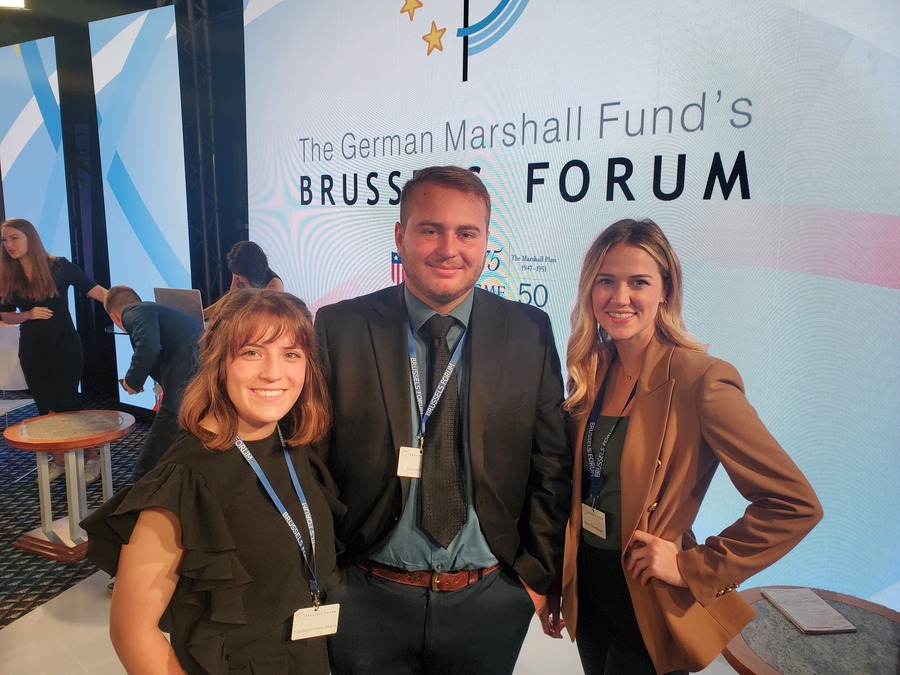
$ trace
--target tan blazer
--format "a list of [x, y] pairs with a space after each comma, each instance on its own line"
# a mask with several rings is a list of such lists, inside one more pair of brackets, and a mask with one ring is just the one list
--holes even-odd
[[[637, 529], [683, 545], [684, 550], [678, 554], [678, 566], [689, 588], [678, 588], [654, 579], [645, 585], [627, 580], [640, 631], [658, 673], [680, 669], [699, 670], [708, 665], [755, 614], [735, 589], [737, 585], [780, 558], [798, 543], [822, 517], [822, 509], [810, 484], [765, 427], [744, 395], [742, 380], [732, 365], [702, 353], [666, 345], [654, 339], [648, 348], [640, 374], [621, 459], [622, 499], [622, 552]], [[722, 464], [736, 488], [750, 503], [742, 516], [722, 532], [698, 546], [690, 530], [717, 465]], [[563, 614], [572, 640], [577, 629], [577, 584], [576, 559], [581, 527], [582, 440], [587, 416], [569, 428], [574, 450], [572, 506], [567, 528], [563, 576]]]

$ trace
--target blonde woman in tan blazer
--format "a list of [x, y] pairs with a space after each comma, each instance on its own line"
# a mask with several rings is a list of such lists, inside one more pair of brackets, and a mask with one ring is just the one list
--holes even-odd
[[[585, 673], [664, 673], [705, 668], [755, 613], [735, 590], [741, 582], [779, 559], [798, 543], [822, 517], [822, 509], [808, 481], [765, 427], [745, 397], [740, 376], [730, 364], [709, 356], [687, 333], [681, 316], [682, 286], [680, 262], [663, 233], [653, 221], [622, 220], [606, 229], [586, 252], [568, 347], [569, 397], [566, 402], [574, 457], [572, 507], [567, 530], [562, 585], [562, 614], [570, 636], [576, 641]], [[742, 516], [722, 532], [698, 545], [690, 529], [719, 463], [749, 504]]]

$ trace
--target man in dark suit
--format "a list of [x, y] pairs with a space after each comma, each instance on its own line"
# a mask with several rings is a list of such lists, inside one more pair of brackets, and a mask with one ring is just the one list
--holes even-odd
[[502, 299], [475, 287], [485, 263], [491, 198], [477, 174], [457, 167], [433, 167], [421, 170], [403, 187], [395, 239], [404, 269], [405, 284], [321, 308], [316, 317], [317, 342], [333, 402], [334, 426], [318, 450], [330, 470], [346, 512], [337, 525], [343, 581], [328, 599], [341, 605], [339, 631], [329, 639], [332, 673], [511, 673], [534, 610], [541, 619], [545, 632], [559, 637], [558, 607], [549, 607], [545, 595], [559, 571], [570, 490], [570, 467], [560, 406], [564, 396], [559, 363], [549, 318], [539, 309]]
[[163, 389], [162, 399], [133, 470], [133, 479], [137, 480], [155, 466], [160, 457], [169, 449], [179, 430], [177, 419], [183, 393], [197, 362], [197, 345], [203, 326], [198, 320], [170, 307], [153, 302], [143, 302], [135, 291], [127, 286], [113, 286], [108, 293], [103, 306], [117, 327], [129, 334], [134, 351], [129, 368], [121, 383], [129, 395], [142, 391], [148, 375]]

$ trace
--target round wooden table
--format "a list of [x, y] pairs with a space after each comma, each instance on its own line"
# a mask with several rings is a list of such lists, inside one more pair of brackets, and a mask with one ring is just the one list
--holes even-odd
[[[16, 548], [64, 562], [74, 562], [84, 558], [87, 546], [87, 535], [80, 527], [80, 523], [87, 514], [86, 487], [84, 477], [84, 449], [99, 446], [100, 454], [102, 490], [104, 501], [112, 496], [110, 443], [127, 435], [134, 429], [135, 421], [131, 414], [110, 410], [82, 410], [62, 413], [53, 413], [28, 419], [8, 427], [3, 433], [7, 444], [14, 448], [35, 453], [37, 465], [41, 527], [21, 535], [12, 545]], [[65, 461], [68, 516], [53, 522], [47, 451], [64, 452]]]
[[[752, 588], [740, 592], [758, 614], [726, 647], [723, 654], [728, 663], [741, 675], [787, 675], [814, 673], [821, 675], [842, 675], [846, 673], [886, 673], [893, 675], [898, 672], [898, 651], [900, 647], [900, 613], [883, 606], [851, 596], [820, 589], [811, 589], [853, 624], [858, 630], [854, 633], [826, 634], [805, 634], [798, 629], [762, 595], [763, 588]], [[773, 588], [792, 588], [788, 586], [777, 586]]]

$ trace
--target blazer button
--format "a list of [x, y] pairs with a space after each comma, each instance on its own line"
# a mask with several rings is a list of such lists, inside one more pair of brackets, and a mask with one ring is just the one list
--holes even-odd
[[654, 503], [650, 505], [647, 509], [648, 513], [652, 513], [657, 508], [658, 504], [658, 502], [654, 502]]
[[662, 464], [661, 460], [657, 460], [656, 471], [659, 471], [662, 465]]

